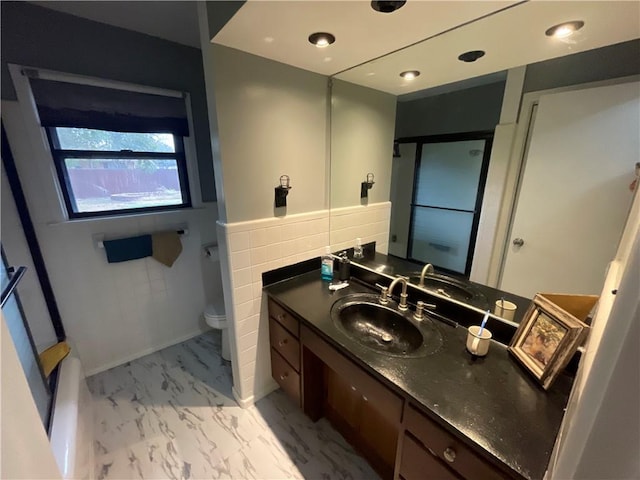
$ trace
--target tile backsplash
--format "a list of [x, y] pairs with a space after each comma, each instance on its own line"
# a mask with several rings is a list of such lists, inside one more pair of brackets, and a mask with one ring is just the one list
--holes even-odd
[[323, 211], [228, 224], [218, 222], [218, 236], [220, 244], [222, 274], [228, 281], [224, 286], [226, 311], [230, 330], [234, 393], [238, 401], [245, 406], [265, 395], [277, 387], [271, 377], [267, 310], [262, 291], [262, 273], [322, 255], [327, 245], [331, 245], [333, 251], [353, 246], [358, 236], [365, 243], [372, 241], [378, 242], [380, 252], [387, 252], [390, 211], [391, 202]]

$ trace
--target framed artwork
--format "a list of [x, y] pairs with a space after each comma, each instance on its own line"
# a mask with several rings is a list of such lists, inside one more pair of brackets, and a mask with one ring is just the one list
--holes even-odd
[[[597, 301], [598, 296], [572, 295], [556, 295], [536, 294], [520, 325], [515, 334], [509, 347], [509, 351], [535, 376], [545, 389], [549, 388], [559, 373], [566, 365], [577, 349], [583, 342], [590, 328], [583, 322]], [[552, 298], [565, 305], [570, 310], [579, 311], [580, 319], [550, 299]], [[575, 304], [579, 308], [572, 308]]]

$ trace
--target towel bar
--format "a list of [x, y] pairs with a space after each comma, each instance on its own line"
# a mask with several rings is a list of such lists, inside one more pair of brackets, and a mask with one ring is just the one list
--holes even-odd
[[[178, 229], [177, 228], [176, 233], [181, 236], [185, 236], [189, 234], [189, 230], [187, 229]], [[97, 247], [102, 249], [103, 247], [104, 249], [104, 240], [98, 240], [97, 243]]]

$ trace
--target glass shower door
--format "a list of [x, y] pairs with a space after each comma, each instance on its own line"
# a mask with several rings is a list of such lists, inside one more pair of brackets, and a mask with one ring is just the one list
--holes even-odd
[[16, 288], [27, 268], [21, 267], [14, 269], [7, 266], [5, 257], [3, 252], [0, 277], [2, 313], [13, 341], [38, 411], [46, 430], [48, 426], [52, 400], [52, 393], [48, 382], [43, 373], [36, 348], [20, 302]]
[[488, 153], [491, 143], [489, 138], [468, 140], [444, 141], [421, 144], [416, 168], [409, 248], [409, 259], [424, 263], [430, 263], [439, 268], [468, 276], [470, 271], [478, 219], [488, 164]]

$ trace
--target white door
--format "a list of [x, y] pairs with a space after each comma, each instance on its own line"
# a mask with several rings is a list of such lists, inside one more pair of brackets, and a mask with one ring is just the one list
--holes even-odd
[[606, 267], [613, 260], [632, 198], [629, 186], [634, 177], [634, 166], [640, 159], [640, 84], [636, 82], [546, 95], [541, 97], [531, 134], [529, 146], [502, 274], [501, 289], [531, 298], [537, 292], [599, 294], [603, 284]]

